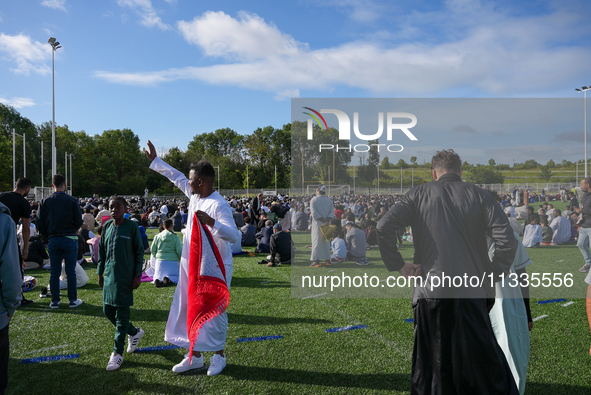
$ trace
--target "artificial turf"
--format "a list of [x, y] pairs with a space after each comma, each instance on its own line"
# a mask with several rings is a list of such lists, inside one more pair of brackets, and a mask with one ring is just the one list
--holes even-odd
[[[8, 394], [132, 394], [155, 393], [178, 394], [193, 393], [216, 394], [361, 394], [372, 393], [409, 394], [414, 325], [404, 320], [412, 317], [411, 301], [407, 299], [327, 298], [323, 296], [303, 300], [292, 298], [291, 268], [288, 264], [273, 269], [256, 263], [265, 257], [243, 255], [234, 257], [234, 271], [231, 288], [231, 301], [228, 310], [229, 324], [226, 350], [228, 365], [221, 375], [208, 378], [204, 370], [181, 374], [171, 372], [172, 366], [180, 361], [185, 350], [173, 349], [124, 355], [124, 362], [120, 370], [108, 373], [105, 369], [113, 344], [114, 328], [102, 313], [102, 292], [97, 283], [95, 265], [85, 267], [91, 281], [78, 290], [84, 305], [70, 310], [65, 304], [56, 310], [49, 309], [49, 299], [39, 299], [38, 287], [26, 295], [36, 303], [18, 309], [10, 325], [11, 345]], [[566, 307], [559, 303], [538, 304], [532, 299], [532, 317], [549, 316], [535, 322], [531, 337], [531, 351], [526, 394], [590, 394], [591, 388], [588, 378], [591, 365], [589, 328], [585, 312], [585, 299], [569, 298], [574, 303]], [[143, 328], [146, 334], [140, 343], [139, 348], [165, 346], [163, 335], [175, 287], [156, 288], [148, 282], [135, 291], [131, 319], [134, 324]], [[584, 298], [584, 275], [576, 270], [584, 263], [576, 245], [527, 249], [533, 263], [528, 270], [541, 272], [558, 269], [572, 273], [574, 281]], [[292, 233], [300, 254], [305, 260], [309, 251], [304, 246], [309, 243], [309, 233]], [[79, 354], [75, 359], [24, 364], [22, 360], [40, 357]], [[48, 283], [50, 274], [42, 269], [27, 273], [37, 277], [41, 286]], [[281, 335], [282, 339], [241, 342], [237, 339]], [[372, 267], [380, 267], [379, 251], [368, 251]], [[410, 261], [414, 253], [411, 243], [405, 242], [401, 252]], [[326, 329], [365, 324], [366, 328], [333, 332]], [[155, 230], [148, 230], [149, 238], [153, 237]], [[335, 269], [322, 267], [323, 272]]]

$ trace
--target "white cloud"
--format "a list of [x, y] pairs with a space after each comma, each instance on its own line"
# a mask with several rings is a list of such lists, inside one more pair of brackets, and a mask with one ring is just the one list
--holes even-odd
[[526, 95], [562, 89], [587, 73], [587, 64], [591, 63], [591, 51], [587, 46], [570, 44], [584, 37], [590, 32], [580, 14], [557, 11], [551, 14], [528, 17], [510, 17], [480, 9], [477, 3], [455, 0], [444, 14], [417, 14], [405, 29], [436, 21], [448, 20], [449, 36], [421, 42], [385, 43], [378, 40], [359, 40], [332, 47], [311, 50], [309, 46], [280, 31], [278, 27], [256, 15], [243, 12], [234, 18], [222, 12], [207, 12], [189, 21], [178, 21], [177, 26], [186, 41], [197, 46], [206, 56], [223, 58], [218, 64], [205, 67], [187, 67], [140, 73], [114, 73], [99, 71], [95, 76], [117, 83], [147, 85], [177, 80], [195, 80], [217, 85], [228, 85], [272, 92], [282, 97], [281, 93], [303, 89], [329, 91], [339, 86], [358, 88], [382, 95], [425, 96], [458, 89], [468, 89], [488, 95]]
[[167, 3], [173, 5], [177, 3], [177, 0], [165, 0]]
[[66, 2], [66, 0], [42, 0], [41, 5], [51, 8], [61, 10], [67, 12], [67, 10], [65, 6]]
[[0, 32], [0, 54], [3, 59], [16, 63], [16, 67], [9, 69], [18, 74], [28, 75], [32, 72], [43, 74], [51, 73], [51, 68], [46, 64], [47, 59], [51, 56], [51, 47], [47, 44], [43, 44], [37, 41], [33, 41], [29, 36], [22, 34], [12, 36]]
[[187, 42], [197, 45], [209, 56], [218, 56], [234, 60], [252, 61], [250, 60], [300, 56], [300, 49], [308, 47], [295, 41], [291, 36], [284, 34], [273, 24], [267, 24], [264, 19], [254, 14], [240, 12], [238, 20], [222, 12], [207, 11], [202, 16], [194, 18], [192, 22], [180, 21], [176, 24]]
[[0, 103], [17, 108], [30, 107], [36, 105], [36, 104], [33, 99], [24, 97], [14, 97], [10, 99], [5, 98], [1, 96], [0, 97]]
[[285, 90], [277, 93], [277, 95], [273, 98], [280, 101], [293, 98], [298, 98], [300, 97], [300, 93], [298, 89], [287, 89]]
[[314, 6], [327, 7], [331, 7], [343, 13], [348, 14], [349, 18], [356, 22], [367, 23], [371, 23], [387, 13], [384, 13], [385, 6], [369, 0], [317, 0], [312, 3]]
[[170, 26], [162, 22], [161, 18], [158, 15], [152, 4], [150, 0], [117, 0], [117, 4], [121, 7], [128, 7], [134, 10], [141, 18], [141, 24], [147, 27], [157, 27], [163, 30], [167, 30], [171, 28]]

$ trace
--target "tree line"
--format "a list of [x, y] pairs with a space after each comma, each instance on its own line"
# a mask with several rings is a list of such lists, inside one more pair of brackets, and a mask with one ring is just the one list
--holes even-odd
[[[319, 144], [331, 144], [338, 139], [338, 130], [333, 128], [323, 129], [314, 124], [314, 141], [307, 140], [307, 123], [295, 121], [280, 128], [269, 126], [257, 129], [250, 134], [242, 135], [229, 128], [218, 129], [212, 132], [195, 135], [186, 148], [174, 147], [161, 154], [164, 160], [187, 175], [192, 162], [206, 158], [219, 170], [219, 184], [221, 189], [260, 189], [274, 189], [276, 168], [277, 188], [298, 187], [330, 181], [334, 184], [353, 184], [353, 174], [358, 187], [376, 185], [379, 168], [381, 186], [400, 185], [400, 180], [381, 170], [430, 168], [430, 163], [417, 163], [417, 158], [413, 156], [408, 163], [401, 159], [394, 165], [387, 156], [382, 158], [375, 148], [365, 153], [355, 153], [344, 150], [334, 151], [318, 149]], [[174, 192], [174, 186], [155, 172], [147, 171], [150, 162], [145, 156], [138, 136], [130, 129], [105, 130], [102, 134], [91, 135], [83, 131], [73, 131], [66, 125], [56, 125], [57, 172], [66, 175], [65, 154], [72, 155], [72, 183], [74, 196], [89, 196], [95, 193], [104, 196], [115, 194], [142, 194], [145, 188], [158, 194]], [[36, 125], [13, 108], [0, 103], [0, 191], [12, 190], [12, 131], [25, 136], [27, 176], [35, 186], [45, 186], [51, 186], [51, 121]], [[577, 164], [565, 160], [558, 164], [551, 160], [544, 166], [531, 159], [512, 165], [498, 164], [491, 158], [486, 165], [475, 165], [464, 162], [462, 166], [467, 181], [475, 183], [501, 183], [505, 180], [501, 170], [540, 169], [538, 178], [549, 180], [554, 176], [553, 170], [558, 168], [569, 169]], [[22, 137], [16, 136], [16, 178], [23, 176]], [[418, 185], [429, 180], [416, 173], [413, 179], [403, 176], [403, 185]], [[358, 162], [352, 175], [351, 163], [356, 154]], [[43, 175], [41, 171], [41, 144], [43, 144]], [[376, 139], [367, 144], [379, 144]]]

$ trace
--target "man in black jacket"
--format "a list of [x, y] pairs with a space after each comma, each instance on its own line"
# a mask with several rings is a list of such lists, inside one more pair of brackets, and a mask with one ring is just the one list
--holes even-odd
[[[506, 216], [487, 191], [461, 180], [461, 159], [452, 149], [436, 152], [432, 160], [432, 169], [434, 181], [412, 189], [384, 215], [377, 225], [378, 241], [382, 258], [389, 272], [397, 270], [404, 276], [421, 276], [414, 291], [413, 302], [415, 332], [412, 369], [412, 394], [519, 394], [506, 360], [494, 336], [488, 313], [494, 302], [494, 286], [489, 278], [500, 281], [500, 275], [508, 272], [514, 259], [517, 243]], [[395, 235], [409, 225], [412, 227], [415, 251], [414, 264], [404, 261], [396, 246]], [[445, 282], [445, 278], [471, 278], [475, 276], [488, 279], [482, 287], [473, 287], [465, 282], [457, 286]], [[493, 262], [488, 259], [487, 232], [497, 244]]]
[[[57, 174], [53, 176], [52, 183], [54, 193], [41, 201], [37, 215], [37, 229], [42, 236], [49, 240], [48, 247], [51, 268], [50, 279], [50, 289], [59, 291], [59, 278], [61, 274], [62, 260], [65, 260], [65, 269], [67, 277], [71, 279], [76, 279], [75, 271], [78, 248], [78, 237], [76, 232], [83, 223], [81, 210], [76, 199], [66, 194], [65, 176]], [[70, 307], [76, 307], [83, 303], [77, 297], [76, 281], [68, 281], [68, 297]], [[56, 309], [60, 307], [60, 292], [52, 292], [52, 300], [50, 307]]]
[[270, 239], [270, 250], [271, 254], [267, 266], [270, 267], [278, 266], [282, 264], [291, 264], [293, 249], [293, 242], [290, 233], [282, 230], [282, 225], [278, 223], [273, 226], [273, 234]]
[[256, 226], [258, 224], [260, 217], [260, 211], [262, 207], [263, 199], [263, 193], [259, 193], [252, 201], [249, 210], [249, 215], [251, 219], [251, 223]]

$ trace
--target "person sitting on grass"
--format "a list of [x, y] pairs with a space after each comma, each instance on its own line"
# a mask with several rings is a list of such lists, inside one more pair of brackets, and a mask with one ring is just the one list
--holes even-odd
[[543, 240], [542, 235], [542, 230], [539, 224], [539, 215], [535, 214], [531, 214], [529, 218], [530, 224], [525, 230], [523, 238], [523, 245], [527, 248], [534, 248], [538, 247]]
[[270, 239], [270, 250], [271, 254], [268, 259], [267, 267], [274, 267], [279, 266], [282, 264], [291, 264], [292, 256], [294, 249], [293, 241], [289, 232], [282, 230], [282, 225], [278, 223], [273, 226], [273, 234]]
[[264, 228], [267, 226], [266, 223], [269, 220], [266, 212], [261, 212], [258, 223], [256, 224], [256, 228], [257, 234]]
[[37, 232], [35, 228], [31, 228], [28, 249], [28, 254], [27, 258], [23, 267], [24, 270], [28, 270], [42, 268], [44, 265], [49, 263], [49, 256], [46, 250], [43, 242]]
[[241, 227], [242, 236], [241, 237], [241, 242], [242, 246], [256, 246], [256, 227], [251, 224], [252, 220], [251, 217], [244, 218], [245, 225]]
[[564, 244], [568, 243], [571, 237], [571, 227], [570, 223], [568, 219], [561, 216], [561, 211], [558, 209], [554, 209], [553, 214], [554, 218], [550, 225], [550, 227], [553, 231], [552, 243], [558, 245]]
[[[255, 253], [270, 253], [270, 240], [273, 233], [273, 221], [269, 220], [266, 220], [266, 226], [262, 228], [260, 232], [259, 232], [254, 236], [259, 240], [256, 250], [255, 248]], [[266, 218], [266, 214], [261, 214], [261, 218], [264, 215]]]
[[365, 233], [360, 229], [352, 222], [348, 221], [345, 225], [346, 233], [345, 239], [347, 250], [347, 259], [354, 261], [357, 265], [362, 266], [368, 265], [369, 261], [366, 257], [366, 240]]
[[123, 217], [128, 204], [124, 198], [117, 196], [112, 198], [109, 203], [112, 219], [104, 223], [102, 236], [99, 243], [99, 259], [97, 269], [99, 286], [103, 287], [103, 312], [115, 327], [114, 348], [106, 368], [109, 372], [119, 369], [123, 361], [122, 356], [126, 334], [128, 336], [128, 342], [127, 353], [133, 353], [137, 348], [139, 342], [145, 332], [139, 327], [134, 327], [130, 321], [130, 308], [133, 304], [133, 290], [140, 286], [144, 252], [139, 229], [137, 224]]
[[174, 222], [171, 218], [163, 221], [163, 229], [154, 237], [151, 248], [152, 254], [155, 258], [153, 282], [157, 288], [167, 286], [172, 283], [178, 283], [179, 271], [179, 263], [182, 252], [182, 243], [179, 236], [173, 232]]
[[553, 233], [552, 229], [548, 226], [548, 219], [546, 218], [541, 218], [540, 223], [541, 221], [542, 236], [542, 240], [541, 244], [544, 245], [550, 245], [552, 240]]
[[332, 240], [331, 241], [331, 247], [332, 253], [330, 263], [338, 263], [343, 262], [347, 260], [347, 250], [345, 241], [341, 237], [341, 232], [336, 231]]

